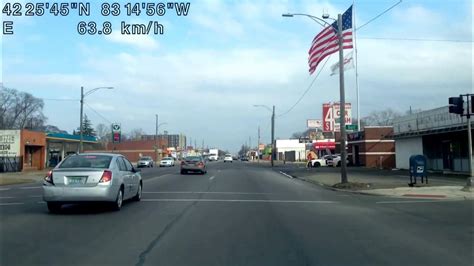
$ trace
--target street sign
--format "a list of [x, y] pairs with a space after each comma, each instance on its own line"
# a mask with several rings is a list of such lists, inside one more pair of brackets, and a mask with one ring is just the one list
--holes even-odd
[[345, 126], [347, 127], [346, 128], [347, 130], [358, 131], [358, 125], [356, 124], [349, 124]]

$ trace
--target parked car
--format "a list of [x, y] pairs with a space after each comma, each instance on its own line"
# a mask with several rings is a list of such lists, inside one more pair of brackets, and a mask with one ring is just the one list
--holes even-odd
[[317, 167], [326, 166], [326, 159], [322, 158], [317, 158], [319, 159], [315, 159], [311, 160], [311, 167]]
[[242, 156], [241, 159], [241, 161], [249, 161], [249, 158], [246, 156]]
[[[340, 154], [336, 154], [327, 159], [327, 166], [336, 167], [340, 167], [341, 165], [341, 158]], [[349, 163], [349, 161], [346, 157], [346, 161], [348, 165]]]
[[154, 167], [154, 162], [152, 158], [153, 157], [147, 156], [142, 156], [137, 163], [137, 168], [146, 167]]
[[172, 157], [167, 157], [163, 158], [160, 162], [159, 167], [171, 167], [175, 166], [175, 159]]
[[43, 182], [43, 199], [47, 204], [49, 211], [54, 213], [60, 211], [63, 204], [69, 203], [92, 202], [106, 202], [110, 203], [114, 210], [120, 210], [122, 206], [123, 201], [132, 198], [137, 201], [141, 200], [143, 185], [142, 178], [140, 174], [125, 157], [119, 154], [97, 153], [83, 153], [69, 156], [59, 163], [55, 168], [48, 172]]
[[227, 162], [231, 162], [232, 164], [233, 160], [232, 155], [230, 154], [226, 154], [224, 158], [224, 163]]
[[181, 163], [181, 171], [180, 169], [181, 174], [185, 174], [189, 172], [197, 172], [203, 174], [207, 173], [206, 165], [204, 160], [203, 157], [199, 156], [189, 156], [185, 158], [184, 158]]

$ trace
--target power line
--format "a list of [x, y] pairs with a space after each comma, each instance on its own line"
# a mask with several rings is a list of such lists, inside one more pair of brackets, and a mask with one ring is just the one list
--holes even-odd
[[365, 26], [378, 18], [392, 9], [398, 5], [403, 1], [401, 0], [400, 1], [390, 7], [384, 11], [368, 21], [362, 25], [355, 29], [358, 30], [364, 27]]
[[113, 123], [110, 121], [95, 110], [89, 105], [86, 103], [84, 103], [87, 107], [97, 115], [107, 122], [111, 124]]
[[471, 43], [474, 41], [470, 40], [465, 40], [445, 39], [434, 39], [414, 38], [402, 38], [382, 37], [358, 37], [358, 39], [366, 39], [383, 40], [387, 40], [406, 41], [410, 41], [429, 42], [456, 42]]
[[326, 59], [326, 60], [313, 80], [308, 87], [303, 93], [297, 101], [286, 111], [285, 112], [278, 115], [276, 116], [279, 117], [280, 117], [285, 115], [292, 111], [295, 108], [308, 92], [309, 91], [316, 80], [317, 79], [324, 68], [329, 59], [330, 59], [331, 55]]
[[81, 101], [78, 99], [60, 99], [44, 98], [39, 98], [46, 101]]

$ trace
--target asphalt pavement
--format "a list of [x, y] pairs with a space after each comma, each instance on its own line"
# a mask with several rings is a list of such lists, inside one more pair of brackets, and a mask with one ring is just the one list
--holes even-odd
[[41, 183], [0, 187], [0, 265], [273, 265], [474, 265], [473, 232], [473, 201], [395, 199], [378, 196], [369, 196], [329, 190], [300, 180], [286, 177], [268, 167], [245, 162], [224, 163], [214, 162], [208, 164], [208, 174], [179, 175], [179, 167], [143, 169], [144, 191], [142, 202], [127, 202], [119, 212], [115, 212], [102, 205], [67, 205], [61, 214], [50, 214], [41, 198]]

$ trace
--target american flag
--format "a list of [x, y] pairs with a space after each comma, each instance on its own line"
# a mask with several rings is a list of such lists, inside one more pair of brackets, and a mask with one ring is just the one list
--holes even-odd
[[[309, 70], [310, 74], [313, 74], [320, 62], [325, 58], [331, 54], [336, 52], [339, 50], [338, 35], [338, 27], [337, 21], [332, 24], [319, 33], [313, 40], [309, 53], [308, 64], [309, 62]], [[353, 48], [352, 33], [352, 6], [346, 11], [342, 14], [342, 25], [343, 45], [343, 49], [349, 49]]]

